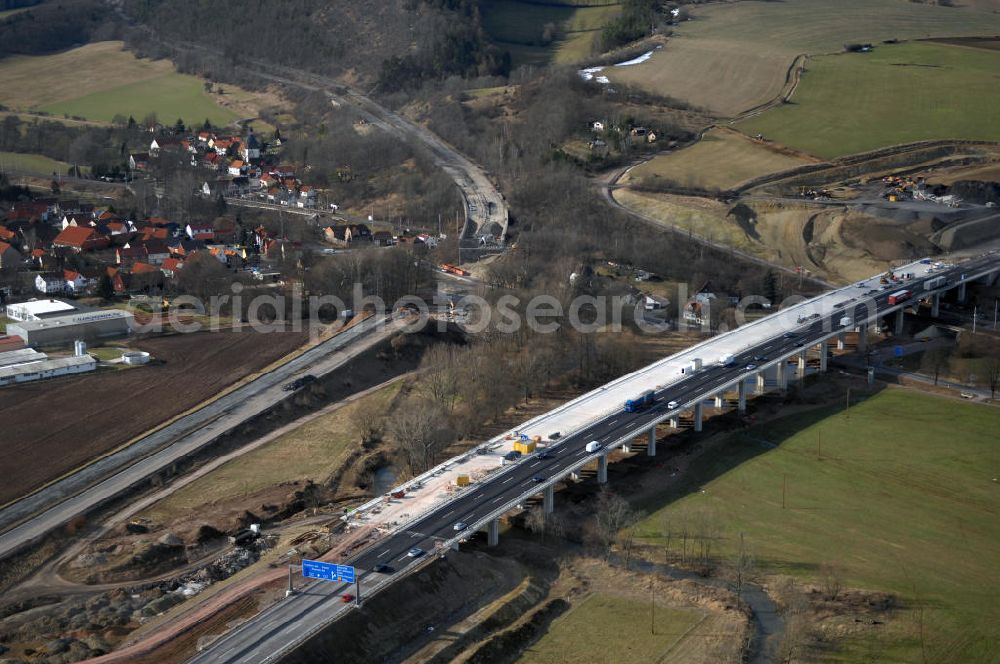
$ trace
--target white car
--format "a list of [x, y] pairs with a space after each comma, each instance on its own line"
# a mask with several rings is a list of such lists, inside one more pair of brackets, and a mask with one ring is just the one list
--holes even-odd
[[675, 409], [679, 407], [679, 403], [676, 401], [669, 401], [667, 405], [668, 409]]

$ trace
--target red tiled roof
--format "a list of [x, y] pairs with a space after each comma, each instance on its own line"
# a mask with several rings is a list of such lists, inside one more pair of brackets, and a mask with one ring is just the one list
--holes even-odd
[[138, 262], [133, 265], [131, 270], [132, 274], [145, 274], [159, 272], [159, 268], [156, 267], [148, 263]]
[[78, 247], [83, 247], [86, 242], [96, 239], [97, 235], [94, 229], [88, 227], [70, 226], [59, 233], [53, 241], [54, 245]]

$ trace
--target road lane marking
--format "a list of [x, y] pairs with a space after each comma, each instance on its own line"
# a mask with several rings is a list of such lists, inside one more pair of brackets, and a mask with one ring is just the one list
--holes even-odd
[[503, 499], [503, 496], [500, 496], [498, 497], [491, 502], [494, 504], [498, 502]]
[[389, 553], [390, 549], [386, 549], [377, 555], [378, 558], [380, 558], [386, 554]]
[[511, 477], [509, 477], [503, 481], [502, 484], [505, 484], [513, 480], [515, 478]]
[[539, 465], [542, 462], [538, 461], [533, 464], [529, 465], [529, 468], [532, 468]]

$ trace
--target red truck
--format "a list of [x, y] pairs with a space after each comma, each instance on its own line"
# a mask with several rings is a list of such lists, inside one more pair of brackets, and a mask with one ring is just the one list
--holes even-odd
[[908, 290], [902, 290], [897, 292], [890, 295], [888, 299], [888, 305], [895, 305], [900, 303], [908, 299], [912, 296], [912, 292]]

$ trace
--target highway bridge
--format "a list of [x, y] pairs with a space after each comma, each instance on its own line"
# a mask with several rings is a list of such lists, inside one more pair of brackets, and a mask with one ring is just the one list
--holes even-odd
[[[720, 404], [725, 393], [737, 393], [736, 408], [743, 413], [750, 392], [763, 393], [770, 375], [779, 389], [786, 387], [793, 371], [799, 377], [806, 375], [808, 354], [818, 352], [819, 369], [825, 371], [830, 344], [843, 345], [846, 331], [858, 330], [859, 350], [865, 350], [869, 328], [885, 317], [900, 332], [904, 309], [927, 299], [936, 314], [943, 293], [957, 288], [959, 300], [964, 299], [967, 285], [976, 279], [993, 281], [1000, 271], [1000, 255], [990, 254], [956, 265], [938, 264], [927, 259], [896, 269], [899, 280], [883, 285], [877, 277], [843, 287], [705, 341], [601, 387], [518, 427], [518, 431], [544, 434], [559, 431], [562, 435], [549, 443], [542, 453], [530, 455], [478, 482], [382, 538], [348, 562], [358, 568], [362, 600], [451, 549], [478, 530], [486, 529], [490, 545], [498, 543], [500, 517], [540, 494], [545, 511], [554, 510], [554, 486], [596, 460], [598, 483], [607, 483], [608, 452], [645, 438], [649, 457], [657, 454], [656, 427], [664, 422], [676, 426], [682, 414], [690, 414], [695, 432], [701, 430], [705, 402]], [[341, 601], [340, 594], [356, 590], [335, 582], [314, 582], [222, 637], [190, 661], [195, 662], [270, 662], [278, 660], [354, 606]], [[651, 404], [635, 412], [624, 412], [625, 400], [653, 389]], [[386, 565], [393, 571], [378, 574], [373, 567]], [[601, 443], [596, 451], [586, 450], [592, 440]], [[701, 360], [700, 368], [688, 371]]]

